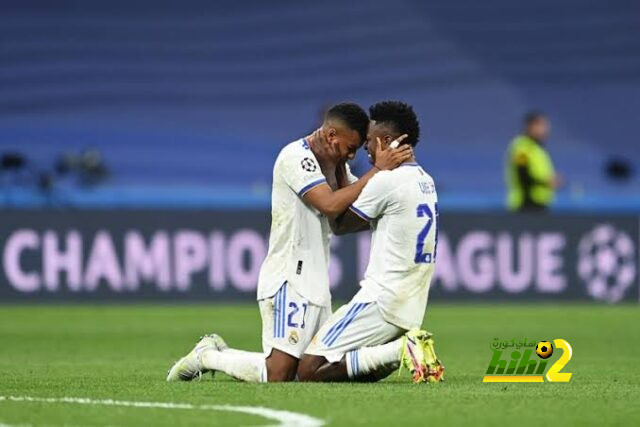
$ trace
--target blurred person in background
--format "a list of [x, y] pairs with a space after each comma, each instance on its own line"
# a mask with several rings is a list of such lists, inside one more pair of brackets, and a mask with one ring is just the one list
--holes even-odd
[[525, 115], [523, 132], [512, 140], [507, 152], [506, 165], [507, 202], [509, 210], [519, 212], [542, 212], [548, 210], [554, 199], [556, 189], [561, 181], [555, 171], [553, 163], [545, 145], [550, 133], [550, 123], [545, 114], [539, 111], [532, 111]]

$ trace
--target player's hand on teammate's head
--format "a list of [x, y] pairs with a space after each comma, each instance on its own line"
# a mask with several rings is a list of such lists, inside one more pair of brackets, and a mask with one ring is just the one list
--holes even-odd
[[377, 138], [376, 146], [375, 167], [381, 170], [389, 170], [394, 169], [413, 157], [413, 148], [409, 145], [402, 145], [397, 148], [392, 148], [395, 141], [399, 144], [408, 137], [407, 133], [403, 135], [391, 142], [387, 148], [383, 149], [381, 139]]
[[329, 143], [323, 129], [319, 128], [313, 133], [311, 142], [310, 143], [312, 149], [315, 156], [320, 163], [321, 168], [324, 170], [328, 168], [334, 169], [339, 162], [340, 158], [340, 155], [336, 147]]

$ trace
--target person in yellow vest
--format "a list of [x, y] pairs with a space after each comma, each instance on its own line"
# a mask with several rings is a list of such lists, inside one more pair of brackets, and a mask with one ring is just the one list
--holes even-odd
[[510, 210], [520, 212], [537, 212], [546, 211], [554, 200], [555, 192], [560, 180], [556, 173], [550, 156], [545, 147], [545, 142], [550, 134], [550, 124], [548, 119], [542, 112], [532, 111], [525, 116], [523, 133], [512, 140], [508, 150], [506, 163], [507, 203]]

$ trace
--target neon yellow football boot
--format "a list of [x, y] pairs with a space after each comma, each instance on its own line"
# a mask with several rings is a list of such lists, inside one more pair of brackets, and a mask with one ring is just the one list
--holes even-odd
[[421, 383], [423, 382], [436, 383], [444, 380], [444, 366], [437, 357], [435, 352], [433, 336], [429, 331], [415, 329], [405, 333], [403, 341], [403, 351], [401, 359], [401, 367], [407, 368], [412, 375], [412, 379], [414, 383]]

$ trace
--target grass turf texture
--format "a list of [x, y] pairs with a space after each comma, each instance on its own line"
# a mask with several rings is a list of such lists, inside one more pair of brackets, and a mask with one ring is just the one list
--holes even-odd
[[[366, 424], [371, 425], [454, 425], [464, 423], [476, 425], [499, 425], [516, 421], [519, 425], [538, 425], [546, 419], [560, 425], [638, 424], [640, 420], [640, 369], [638, 365], [640, 350], [640, 312], [637, 306], [551, 305], [448, 305], [433, 303], [428, 312], [428, 329], [436, 333], [436, 347], [447, 368], [447, 382], [435, 386], [411, 384], [406, 376], [399, 378], [395, 375], [379, 384], [244, 384], [220, 374], [213, 381], [209, 375], [197, 383], [165, 383], [164, 378], [170, 364], [190, 349], [201, 334], [214, 331], [223, 335], [231, 346], [251, 350], [260, 349], [260, 323], [256, 305], [217, 306], [124, 306], [0, 307], [0, 396], [70, 397], [205, 404], [254, 405], [303, 413], [325, 420], [328, 425]], [[86, 406], [63, 403], [33, 403], [0, 401], [0, 425], [259, 425], [271, 422], [258, 416], [216, 411], [179, 410]], [[508, 338], [566, 339], [573, 346], [573, 358], [563, 371], [574, 373], [570, 383], [512, 384], [487, 384], [481, 382], [491, 356], [489, 346], [495, 337]], [[560, 355], [555, 353], [549, 361], [555, 361]]]

